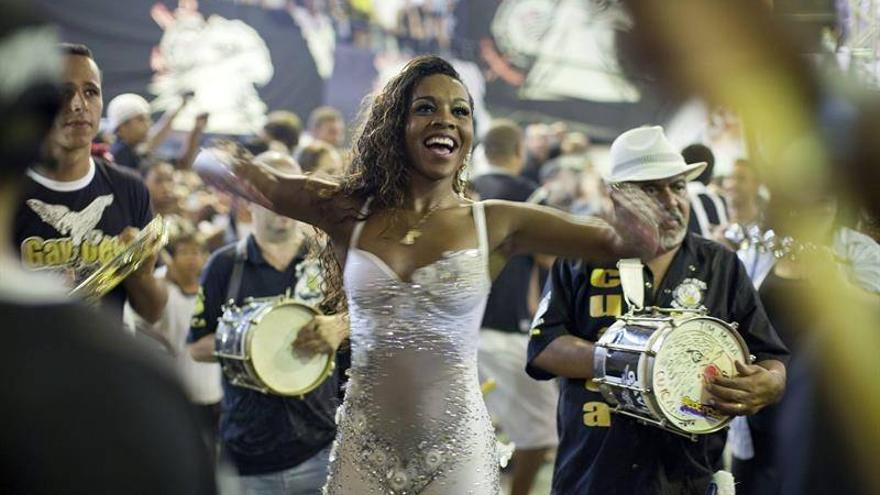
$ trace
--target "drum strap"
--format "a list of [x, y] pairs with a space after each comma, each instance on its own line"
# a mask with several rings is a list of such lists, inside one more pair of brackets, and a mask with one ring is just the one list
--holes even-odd
[[236, 242], [234, 264], [230, 278], [226, 296], [226, 301], [237, 301], [242, 280], [244, 264], [247, 260], [247, 247], [248, 235]]
[[628, 305], [635, 310], [640, 310], [644, 308], [644, 282], [643, 265], [639, 259], [635, 258], [619, 260], [618, 266], [624, 297]]

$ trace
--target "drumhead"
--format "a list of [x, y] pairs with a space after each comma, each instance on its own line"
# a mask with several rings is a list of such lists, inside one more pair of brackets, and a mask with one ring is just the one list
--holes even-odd
[[748, 351], [737, 331], [719, 319], [707, 317], [695, 317], [678, 322], [671, 328], [664, 330], [664, 334], [659, 341], [651, 373], [655, 398], [664, 416], [676, 427], [689, 433], [704, 434], [719, 430], [730, 421], [731, 417], [723, 415], [704, 405], [705, 399], [703, 386], [706, 373], [719, 373], [725, 376], [736, 376], [735, 361], [747, 362]]
[[316, 312], [304, 304], [284, 303], [274, 306], [262, 315], [251, 329], [248, 337], [251, 363], [260, 380], [275, 393], [283, 395], [301, 395], [314, 389], [322, 382], [333, 363], [331, 354], [308, 354], [295, 352], [292, 346], [301, 328], [314, 318]]

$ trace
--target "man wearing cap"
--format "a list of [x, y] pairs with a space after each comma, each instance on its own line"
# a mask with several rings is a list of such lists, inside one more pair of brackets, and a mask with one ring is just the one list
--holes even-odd
[[[180, 106], [172, 112], [164, 114], [153, 130], [153, 125], [149, 103], [142, 97], [136, 94], [126, 93], [114, 97], [108, 105], [107, 116], [110, 128], [117, 137], [110, 150], [115, 163], [141, 172], [143, 158], [151, 155], [167, 137], [171, 130], [171, 125], [174, 119], [183, 109], [189, 101], [189, 96], [184, 97]], [[197, 117], [195, 126], [188, 141], [187, 146], [178, 163], [178, 168], [188, 168], [194, 158], [200, 138], [207, 124], [207, 114], [202, 114]]]
[[[694, 441], [613, 413], [592, 381], [594, 344], [625, 308], [620, 275], [615, 264], [591, 264], [576, 260], [558, 260], [553, 267], [547, 290], [534, 320], [528, 351], [527, 372], [535, 379], [561, 378], [561, 393], [557, 411], [560, 439], [553, 480], [553, 494], [710, 494], [725, 476], [714, 474], [720, 469], [725, 432], [703, 435]], [[732, 378], [714, 377], [705, 386], [704, 402], [727, 415], [749, 415], [778, 400], [784, 391], [786, 349], [770, 324], [744, 268], [734, 253], [713, 242], [687, 232], [689, 210], [687, 182], [701, 173], [706, 163], [687, 164], [668, 142], [660, 127], [642, 127], [625, 132], [611, 144], [611, 172], [606, 178], [617, 215], [625, 215], [635, 199], [656, 216], [660, 233], [659, 247], [654, 257], [643, 257], [644, 306], [695, 308], [705, 306], [710, 316], [737, 323], [751, 353], [757, 357], [755, 364], [737, 364], [738, 376]]]

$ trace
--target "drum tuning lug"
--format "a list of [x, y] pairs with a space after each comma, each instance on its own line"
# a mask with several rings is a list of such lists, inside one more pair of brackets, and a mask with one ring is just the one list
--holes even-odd
[[737, 329], [738, 329], [739, 325], [737, 322], [731, 322], [730, 325], [732, 328]]
[[750, 364], [754, 364], [757, 360], [757, 358], [755, 355], [751, 354], [749, 356], [749, 360]]

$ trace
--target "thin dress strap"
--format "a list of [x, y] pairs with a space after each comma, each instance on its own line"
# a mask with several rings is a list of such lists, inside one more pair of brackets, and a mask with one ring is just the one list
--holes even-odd
[[369, 210], [369, 206], [373, 198], [369, 197], [364, 203], [359, 213], [361, 218], [355, 224], [353, 228], [349, 244], [349, 249], [357, 248], [357, 243], [359, 239], [364, 224], [366, 220], [366, 216]]
[[489, 247], [486, 224], [484, 205], [482, 202], [473, 202], [473, 213], [480, 251], [488, 267], [489, 257]]

